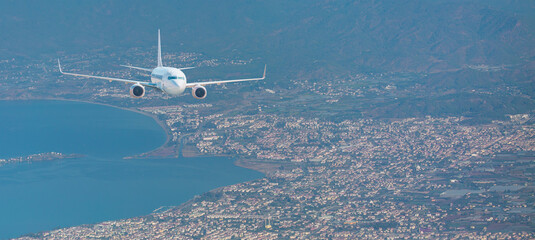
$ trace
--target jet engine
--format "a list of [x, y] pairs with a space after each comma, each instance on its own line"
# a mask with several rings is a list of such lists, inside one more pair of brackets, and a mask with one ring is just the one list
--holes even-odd
[[192, 92], [192, 96], [197, 99], [204, 99], [206, 97], [207, 93], [207, 91], [205, 87], [199, 85], [194, 87], [193, 86]]
[[135, 98], [139, 98], [143, 97], [145, 93], [145, 88], [141, 85], [139, 84], [135, 84], [130, 87], [130, 93], [131, 97]]

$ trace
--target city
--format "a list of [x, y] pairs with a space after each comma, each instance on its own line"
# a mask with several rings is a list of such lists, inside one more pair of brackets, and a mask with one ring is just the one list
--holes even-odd
[[[292, 114], [288, 107], [297, 101], [304, 105], [313, 101], [286, 97], [285, 93], [266, 88], [255, 90], [254, 97], [235, 104], [231, 111], [222, 107], [222, 102], [188, 102], [176, 105], [162, 104], [161, 96], [152, 93], [139, 107], [128, 101], [126, 106], [153, 116], [160, 121], [167, 130], [170, 138], [166, 145], [154, 151], [136, 157], [167, 157], [209, 155], [234, 156], [237, 165], [263, 172], [267, 176], [261, 179], [215, 189], [176, 207], [159, 210], [147, 216], [55, 230], [48, 232], [31, 234], [21, 239], [44, 238], [123, 238], [208, 239], [243, 238], [250, 239], [299, 238], [330, 238], [334, 239], [363, 238], [371, 239], [428, 237], [433, 238], [534, 238], [534, 193], [533, 178], [535, 143], [535, 128], [532, 114], [507, 115], [505, 119], [477, 124], [471, 123], [469, 117], [423, 117], [379, 119], [362, 117], [330, 120], [326, 111], [318, 110], [316, 116]], [[89, 93], [89, 99], [115, 105], [128, 96], [124, 89], [117, 87]], [[343, 108], [335, 99], [340, 96], [328, 92], [322, 95], [329, 97], [323, 104]], [[68, 98], [69, 91], [79, 90], [57, 91], [59, 98]], [[405, 91], [401, 88], [389, 87], [388, 91]], [[360, 92], [367, 95], [365, 86]], [[217, 88], [214, 95], [222, 93]], [[81, 84], [72, 79], [73, 84]]]
[[[5, 1], [0, 8], [0, 75], [0, 100], [7, 105], [2, 112], [3, 128], [1, 138], [2, 211], [12, 215], [0, 219], [0, 238], [39, 239], [535, 239], [535, 44], [535, 3], [528, 1], [272, 1], [190, 1], [68, 2], [40, 1]], [[58, 58], [65, 72], [149, 81], [150, 75], [120, 65], [150, 68], [157, 65], [157, 29], [162, 29], [163, 65], [171, 67], [186, 67], [187, 83], [257, 77], [267, 63], [267, 75], [263, 81], [208, 86], [206, 99], [194, 99], [189, 92], [175, 98], [148, 87], [144, 98], [134, 99], [129, 96], [130, 84], [62, 76], [57, 69]], [[71, 100], [81, 105], [56, 107]], [[32, 105], [26, 111], [16, 112], [23, 104]], [[46, 108], [40, 102], [56, 103]]]

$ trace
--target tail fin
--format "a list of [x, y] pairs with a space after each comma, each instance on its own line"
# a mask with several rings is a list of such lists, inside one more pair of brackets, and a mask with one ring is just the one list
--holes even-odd
[[162, 62], [161, 49], [160, 31], [160, 29], [158, 29], [158, 67], [162, 67], [163, 66]]

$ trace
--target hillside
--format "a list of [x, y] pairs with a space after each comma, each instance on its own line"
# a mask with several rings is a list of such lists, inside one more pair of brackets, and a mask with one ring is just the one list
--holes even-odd
[[[342, 89], [359, 83], [360, 79], [346, 78], [351, 75], [374, 73], [408, 73], [425, 74], [425, 78], [415, 79], [406, 90], [419, 89], [419, 95], [412, 93], [406, 101], [394, 101], [372, 105], [374, 109], [359, 108], [377, 117], [390, 117], [386, 112], [407, 109], [398, 115], [454, 114], [485, 115], [496, 111], [500, 117], [505, 113], [530, 111], [534, 109], [532, 80], [534, 75], [535, 47], [534, 35], [535, 19], [531, 13], [535, 11], [535, 6], [532, 2], [512, 0], [500, 1], [319, 1], [235, 1], [231, 4], [219, 1], [130, 1], [126, 3], [102, 0], [82, 3], [64, 2], [20, 1], [2, 2], [0, 9], [0, 31], [4, 33], [0, 41], [0, 58], [9, 59], [13, 57], [36, 61], [77, 53], [89, 53], [95, 49], [102, 49], [121, 58], [129, 49], [138, 48], [154, 51], [156, 28], [162, 28], [165, 53], [200, 52], [207, 56], [252, 59], [254, 64], [268, 63], [270, 70], [270, 80], [265, 87], [288, 89], [303, 81], [321, 83], [340, 80], [343, 84], [335, 86]], [[504, 98], [494, 95], [481, 97], [463, 94], [468, 91], [485, 92], [489, 90], [508, 95]], [[511, 100], [511, 92], [503, 91], [506, 87], [522, 93]], [[475, 106], [455, 107], [462, 102], [473, 102]], [[394, 79], [389, 84], [401, 84]]]

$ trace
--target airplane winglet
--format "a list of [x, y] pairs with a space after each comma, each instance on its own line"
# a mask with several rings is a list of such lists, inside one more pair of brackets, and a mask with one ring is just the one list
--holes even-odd
[[57, 59], [58, 61], [58, 66], [60, 73], [62, 73], [63, 75], [63, 73], [60, 62], [59, 58]]
[[267, 65], [266, 63], [265, 66], [264, 71], [262, 79], [265, 79], [266, 75]]

